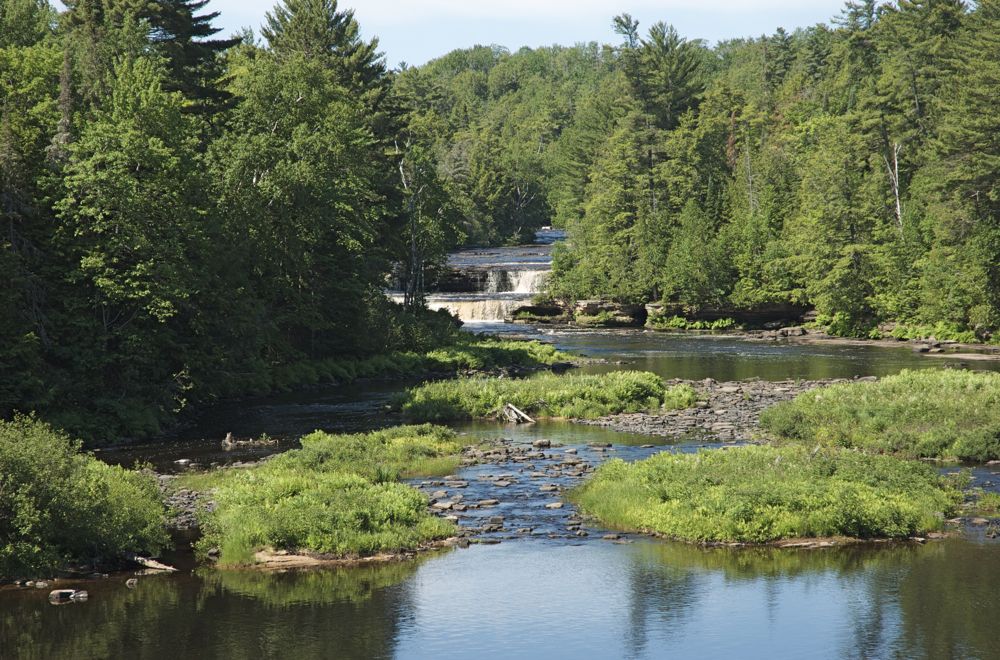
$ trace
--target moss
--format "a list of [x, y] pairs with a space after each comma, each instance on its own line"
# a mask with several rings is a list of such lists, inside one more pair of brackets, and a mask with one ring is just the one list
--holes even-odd
[[904, 538], [937, 530], [961, 500], [961, 493], [928, 466], [884, 456], [872, 456], [846, 450], [829, 448], [814, 451], [801, 447], [759, 447], [755, 446], [678, 455], [664, 453], [631, 465], [617, 459], [602, 466], [588, 482], [570, 494], [585, 512], [616, 529], [649, 531], [688, 541], [765, 543], [782, 539], [839, 536], [862, 538]]

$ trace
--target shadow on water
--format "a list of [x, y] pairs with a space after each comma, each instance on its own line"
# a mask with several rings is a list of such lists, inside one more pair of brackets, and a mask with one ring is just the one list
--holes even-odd
[[400, 626], [412, 612], [410, 589], [403, 584], [419, 570], [418, 562], [371, 567], [284, 573], [203, 571], [196, 574], [142, 578], [135, 589], [127, 589], [122, 578], [86, 585], [91, 598], [85, 603], [56, 607], [47, 602], [45, 591], [0, 592], [0, 658], [238, 658], [391, 658]]

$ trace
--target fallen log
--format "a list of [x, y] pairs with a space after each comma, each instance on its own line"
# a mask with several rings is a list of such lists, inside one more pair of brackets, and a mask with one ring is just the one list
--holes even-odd
[[521, 423], [535, 423], [535, 420], [533, 419], [524, 412], [512, 404], [508, 403], [503, 406], [501, 413], [502, 416], [512, 423], [518, 424]]
[[177, 572], [178, 569], [160, 562], [130, 553], [125, 556], [127, 560], [153, 570], [169, 572]]

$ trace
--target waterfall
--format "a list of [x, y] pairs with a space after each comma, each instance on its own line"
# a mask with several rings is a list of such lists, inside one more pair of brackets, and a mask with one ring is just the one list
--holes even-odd
[[[509, 319], [518, 308], [531, 304], [532, 296], [542, 291], [551, 266], [551, 244], [560, 237], [557, 232], [541, 232], [535, 245], [514, 247], [470, 249], [454, 253], [449, 257], [448, 268], [438, 281], [439, 290], [427, 295], [427, 307], [433, 310], [445, 309], [465, 322], [501, 322]], [[395, 299], [402, 299], [402, 295], [398, 292], [388, 294]]]
[[445, 309], [465, 322], [500, 322], [510, 317], [516, 309], [525, 305], [531, 301], [521, 298], [504, 297], [500, 298], [484, 298], [471, 300], [451, 299], [444, 297], [430, 296], [427, 302], [429, 308], [433, 310]]
[[515, 293], [532, 294], [538, 293], [542, 290], [549, 271], [527, 270], [522, 271], [511, 271], [509, 275], [511, 282], [511, 291]]

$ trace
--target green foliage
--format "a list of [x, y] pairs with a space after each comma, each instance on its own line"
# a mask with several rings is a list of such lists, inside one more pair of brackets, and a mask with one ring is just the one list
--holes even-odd
[[709, 52], [660, 24], [641, 40], [636, 21], [624, 14], [614, 22], [625, 43], [615, 52], [629, 88], [605, 86], [619, 95], [618, 112], [591, 119], [588, 105], [588, 142], [574, 132], [566, 137], [588, 149], [557, 151], [560, 158], [573, 154], [572, 168], [556, 169], [566, 202], [559, 211], [570, 237], [555, 257], [551, 293], [567, 299], [606, 298], [640, 303], [660, 300], [692, 309], [707, 305], [752, 309], [776, 303], [814, 306], [829, 333], [862, 338], [887, 321], [920, 326], [945, 322], [984, 338], [1000, 329], [1000, 212], [991, 93], [1000, 77], [996, 61], [1000, 9], [996, 3], [946, 2], [860, 3], [835, 28], [819, 27], [721, 43]]
[[950, 514], [962, 498], [960, 491], [946, 484], [932, 467], [882, 456], [871, 456], [848, 450], [753, 446], [686, 454], [663, 453], [632, 465], [616, 459], [600, 467], [593, 477], [571, 495], [584, 511], [613, 528], [654, 532], [686, 541], [766, 543], [782, 539], [839, 536], [859, 538], [906, 538], [942, 528], [944, 516]]
[[401, 476], [414, 476], [430, 468], [435, 473], [447, 472], [455, 468], [460, 447], [452, 430], [427, 425], [412, 427], [398, 427], [368, 434], [333, 435], [317, 432], [303, 438], [303, 447], [251, 468], [216, 471], [186, 483], [204, 488], [211, 487], [216, 509], [204, 515], [204, 537], [198, 542], [201, 549], [220, 548], [220, 566], [250, 565], [258, 551], [267, 549], [314, 553], [342, 558], [368, 556], [379, 553], [413, 549], [426, 542], [450, 536], [454, 526], [426, 512], [427, 498], [417, 490], [396, 482]]
[[979, 339], [974, 332], [960, 329], [957, 324], [941, 321], [933, 325], [911, 325], [901, 324], [894, 327], [889, 336], [900, 340], [933, 339], [940, 341], [955, 341], [963, 343], [978, 343]]
[[529, 415], [545, 417], [594, 418], [609, 414], [665, 408], [678, 409], [692, 406], [696, 399], [695, 391], [687, 386], [665, 387], [661, 379], [653, 374], [638, 372], [615, 372], [601, 375], [564, 375], [542, 374], [528, 379], [495, 379], [477, 378], [429, 383], [409, 390], [397, 403], [406, 417], [418, 421], [440, 421], [493, 417], [507, 404], [512, 404]]
[[1000, 515], [1000, 493], [994, 492], [986, 492], [979, 495], [976, 500], [975, 507], [976, 512], [981, 515], [986, 515], [995, 516]]
[[818, 443], [915, 458], [928, 458], [985, 461], [1000, 458], [1000, 374], [946, 369], [938, 370], [907, 371], [873, 382], [838, 384], [801, 394], [793, 401], [780, 404], [764, 412], [761, 419], [762, 427], [782, 439], [811, 445]]
[[0, 422], [0, 577], [44, 576], [70, 565], [89, 563], [106, 565], [121, 562], [125, 553], [151, 554], [166, 546], [165, 515], [156, 481], [150, 476], [107, 465], [80, 451], [80, 444], [33, 418], [16, 416], [11, 422]]
[[728, 318], [718, 319], [714, 321], [699, 320], [693, 321], [680, 316], [673, 316], [669, 317], [662, 315], [657, 316], [650, 316], [647, 320], [646, 326], [653, 329], [664, 330], [725, 331], [737, 327], [737, 323], [734, 319]]

